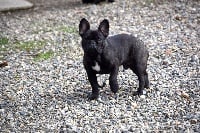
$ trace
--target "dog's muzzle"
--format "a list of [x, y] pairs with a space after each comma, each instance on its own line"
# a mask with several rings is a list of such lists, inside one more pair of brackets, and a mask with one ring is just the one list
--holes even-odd
[[95, 41], [91, 41], [86, 44], [88, 45], [83, 46], [84, 51], [88, 53], [92, 52], [96, 52], [97, 46], [96, 42]]

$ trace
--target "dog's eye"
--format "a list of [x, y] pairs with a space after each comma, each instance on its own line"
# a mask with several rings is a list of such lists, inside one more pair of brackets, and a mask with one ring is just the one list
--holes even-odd
[[87, 36], [83, 37], [87, 40], [90, 38]]
[[100, 39], [98, 39], [99, 44], [101, 42], [103, 41]]

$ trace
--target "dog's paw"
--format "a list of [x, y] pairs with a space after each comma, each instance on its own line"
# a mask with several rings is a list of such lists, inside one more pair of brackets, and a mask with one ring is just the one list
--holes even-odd
[[112, 88], [111, 90], [115, 95], [118, 91], [118, 88]]
[[144, 88], [149, 89], [150, 87], [150, 85], [148, 83], [147, 85], [145, 84]]
[[97, 100], [99, 96], [100, 95], [94, 94], [89, 94], [88, 97], [89, 100]]
[[133, 94], [133, 96], [139, 96], [143, 95], [143, 91], [135, 91]]
[[112, 84], [110, 87], [111, 90], [114, 94], [118, 92], [119, 88], [118, 84], [116, 83], [117, 84]]

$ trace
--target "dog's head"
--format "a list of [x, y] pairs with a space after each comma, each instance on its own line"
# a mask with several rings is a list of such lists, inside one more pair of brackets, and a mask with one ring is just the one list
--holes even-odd
[[79, 35], [81, 36], [82, 40], [82, 45], [84, 52], [90, 55], [101, 54], [103, 50], [105, 44], [105, 40], [107, 37], [109, 33], [109, 23], [107, 19], [104, 19], [100, 24], [97, 30], [92, 30], [90, 29], [90, 25], [88, 21], [84, 18], [80, 21], [79, 28]]

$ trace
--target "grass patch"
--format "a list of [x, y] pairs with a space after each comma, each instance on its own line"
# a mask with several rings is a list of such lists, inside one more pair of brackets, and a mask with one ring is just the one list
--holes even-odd
[[24, 42], [16, 42], [15, 44], [15, 48], [23, 51], [26, 50], [24, 51], [38, 50], [43, 48], [46, 42], [44, 41], [26, 41]]
[[0, 40], [0, 46], [8, 44], [9, 40], [9, 39], [5, 37], [1, 37]]
[[33, 34], [38, 34], [42, 33], [51, 32], [54, 30], [48, 27], [45, 28], [41, 29], [40, 28], [34, 29], [33, 30]]
[[61, 26], [56, 30], [61, 31], [67, 33], [77, 33], [78, 32], [76, 28], [71, 26]]
[[46, 60], [52, 57], [53, 57], [54, 54], [53, 51], [50, 51], [46, 52], [40, 53], [34, 57], [34, 61], [37, 61]]
[[0, 37], [0, 60], [3, 60], [4, 56], [4, 55], [8, 50], [8, 46], [7, 46], [9, 42], [9, 39], [5, 37]]
[[9, 39], [5, 37], [0, 37], [0, 51], [6, 51], [8, 49], [4, 46], [7, 45], [9, 43]]

